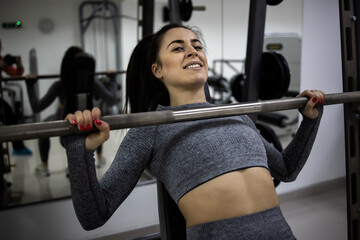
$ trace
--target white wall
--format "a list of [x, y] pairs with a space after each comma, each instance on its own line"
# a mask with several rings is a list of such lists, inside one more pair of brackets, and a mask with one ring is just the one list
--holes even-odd
[[[330, 92], [342, 92], [338, 5], [337, 0], [303, 0], [303, 16], [301, 0], [286, 0], [278, 7], [268, 7], [267, 14], [266, 32], [294, 32], [303, 37], [301, 89], [318, 88]], [[54, 1], [0, 0], [0, 22], [22, 19], [24, 23], [22, 30], [6, 31], [0, 28], [0, 37], [3, 42], [4, 51], [22, 55], [27, 74], [28, 68], [28, 51], [34, 47], [38, 50], [39, 74], [49, 74], [58, 73], [61, 59], [65, 50], [71, 45], [80, 45], [77, 9], [81, 0]], [[156, 189], [152, 186], [137, 189], [106, 225], [94, 231], [86, 232], [80, 226], [75, 217], [70, 199], [13, 209], [0, 212], [1, 234], [6, 239], [23, 239], [29, 236], [38, 239], [87, 239], [118, 232], [157, 222]], [[249, 1], [228, 0], [224, 1], [224, 37], [221, 33], [221, 0], [194, 0], [194, 5], [206, 5], [206, 12], [194, 12], [191, 21], [186, 24], [199, 26], [203, 33], [208, 49], [210, 66], [213, 59], [218, 59], [222, 57], [234, 59], [244, 59], [246, 50], [247, 28]], [[317, 139], [308, 162], [296, 182], [287, 184], [283, 183], [278, 188], [279, 193], [293, 191], [310, 185], [340, 177], [345, 175], [343, 118], [342, 107], [339, 105], [326, 108]], [[122, 47], [124, 54], [122, 61], [125, 65], [136, 40], [136, 24], [130, 20], [123, 20]], [[55, 21], [55, 31], [50, 35], [40, 35], [36, 24], [41, 17], [52, 17]], [[136, 17], [136, 0], [117, 0], [122, 3], [123, 13]], [[156, 8], [155, 30], [161, 26], [161, 11], [164, 0], [158, 0]], [[43, 81], [41, 85], [41, 93], [45, 92], [50, 83]], [[129, 220], [129, 212], [136, 217]], [[47, 116], [51, 109], [42, 116]]]
[[[301, 89], [321, 89], [328, 93], [335, 93], [343, 91], [342, 84], [342, 72], [340, 34], [340, 26], [338, 5], [338, 1], [334, 0], [304, 0], [303, 9], [304, 14], [303, 21], [301, 72]], [[292, 183], [283, 183], [277, 188], [279, 193], [296, 190], [311, 185], [321, 182], [346, 176], [345, 169], [345, 143], [344, 130], [343, 109], [343, 105], [333, 105], [324, 107], [324, 113], [317, 138], [308, 161], [303, 170], [296, 181]]]

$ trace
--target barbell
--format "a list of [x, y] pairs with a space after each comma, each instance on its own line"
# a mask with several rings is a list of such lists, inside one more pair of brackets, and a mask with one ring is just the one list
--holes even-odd
[[[27, 78], [24, 76], [21, 76], [17, 77], [12, 77], [4, 78], [0, 78], [0, 82], [2, 81], [6, 82], [7, 81], [19, 81], [24, 80]], [[58, 74], [49, 74], [47, 75], [37, 75], [37, 79], [47, 79], [60, 78], [60, 75]], [[125, 70], [121, 70], [121, 71], [108, 72], [104, 71], [100, 72], [96, 72], [95, 75], [101, 75], [118, 74], [126, 74], [126, 72]]]
[[[262, 101], [245, 103], [230, 104], [188, 109], [174, 110], [156, 111], [140, 113], [112, 115], [101, 117], [101, 120], [106, 121], [110, 126], [111, 131], [112, 130], [148, 126], [153, 125], [168, 124], [178, 122], [215, 118], [262, 112], [269, 112], [303, 108], [306, 104], [308, 99], [304, 97], [296, 97], [292, 98], [288, 98]], [[66, 120], [57, 120], [59, 121], [40, 122], [14, 125], [0, 126], [0, 142], [21, 140], [78, 134], [84, 133], [71, 124]], [[327, 94], [323, 105], [330, 105], [344, 103], [360, 102], [360, 91]], [[86, 132], [96, 131], [96, 128]]]

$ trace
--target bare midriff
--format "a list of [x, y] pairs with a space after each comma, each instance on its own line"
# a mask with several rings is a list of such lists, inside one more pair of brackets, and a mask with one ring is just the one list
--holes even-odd
[[272, 178], [268, 170], [262, 167], [253, 167], [227, 173], [217, 177], [201, 185], [187, 193], [178, 201], [178, 206], [186, 221], [187, 227], [218, 220], [246, 215], [269, 209], [278, 206], [279, 202]]

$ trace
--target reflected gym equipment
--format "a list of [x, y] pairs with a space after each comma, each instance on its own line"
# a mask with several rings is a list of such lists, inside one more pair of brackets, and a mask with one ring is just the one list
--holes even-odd
[[[27, 78], [23, 76], [19, 76], [21, 77], [15, 77], [1, 78], [0, 80], [4, 82], [10, 81], [19, 81], [24, 80]], [[58, 74], [51, 74], [47, 75], [39, 75], [38, 74], [37, 79], [47, 79], [60, 78], [60, 75]], [[124, 70], [120, 70], [122, 71], [106, 72], [107, 71], [100, 72], [96, 72], [95, 75], [100, 75], [117, 74], [126, 74], [126, 71]]]

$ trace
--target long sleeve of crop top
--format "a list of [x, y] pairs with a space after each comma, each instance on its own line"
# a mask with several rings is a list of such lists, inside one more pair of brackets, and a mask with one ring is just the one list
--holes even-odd
[[35, 90], [35, 85], [36, 81], [27, 80], [26, 83], [28, 94], [30, 105], [34, 113], [38, 113], [45, 109], [46, 108], [58, 97], [62, 90], [61, 87], [61, 82], [59, 81], [54, 82], [50, 87], [43, 97], [42, 96], [40, 100]]
[[86, 135], [64, 137], [62, 141], [66, 148], [68, 162], [70, 183], [73, 203], [77, 217], [82, 226], [85, 230], [89, 230], [97, 228], [105, 224], [115, 211], [131, 192], [136, 185], [151, 156], [153, 139], [148, 138], [144, 139], [139, 139], [143, 132], [147, 135], [151, 132], [153, 128], [150, 127], [146, 128], [137, 128], [135, 132], [131, 130], [127, 133], [121, 144], [111, 165], [99, 182], [97, 178], [94, 162], [94, 151], [89, 151], [85, 149], [85, 143]]
[[[274, 178], [284, 182], [290, 182], [295, 180], [300, 172], [304, 166], [309, 156], [315, 140], [319, 126], [323, 111], [323, 107], [317, 107], [319, 112], [319, 116], [315, 119], [310, 119], [304, 116], [300, 125], [293, 139], [286, 147], [281, 153], [272, 145], [263, 138], [262, 139], [265, 147], [268, 160], [268, 164], [271, 174]], [[247, 122], [255, 128], [256, 128], [253, 122], [248, 118]]]

